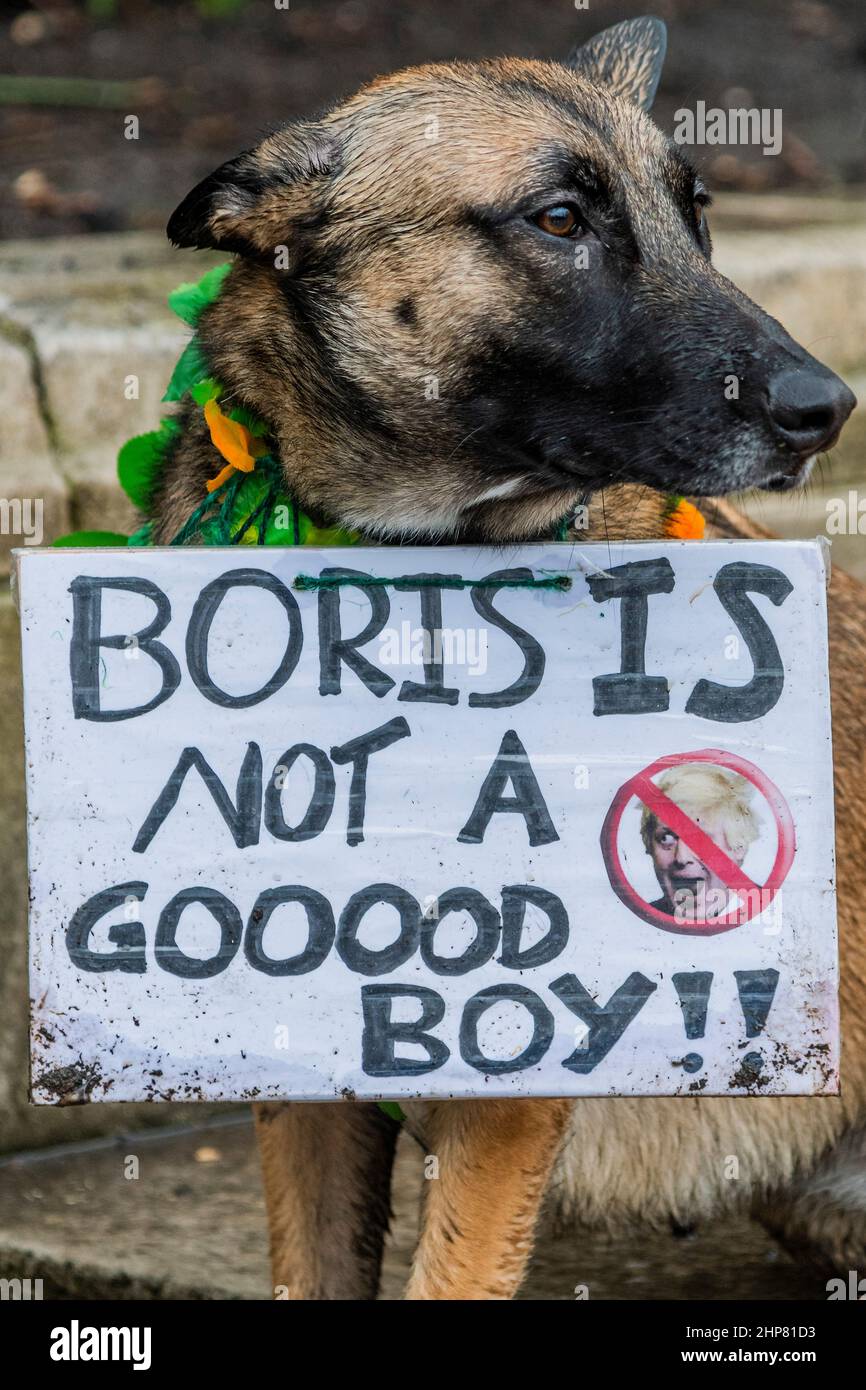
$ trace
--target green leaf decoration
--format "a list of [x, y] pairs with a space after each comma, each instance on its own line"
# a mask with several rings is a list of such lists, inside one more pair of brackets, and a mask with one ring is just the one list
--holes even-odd
[[265, 422], [242, 406], [236, 406], [226, 412], [231, 419], [244, 425], [250, 432], [253, 437], [260, 438], [267, 434], [268, 427]]
[[168, 418], [163, 420], [158, 430], [134, 437], [121, 447], [118, 457], [118, 474], [121, 485], [129, 498], [137, 508], [144, 510], [148, 508], [164, 459], [167, 448], [180, 433], [180, 424], [175, 420]]
[[312, 546], [344, 546], [357, 544], [360, 539], [359, 534], [339, 527], [317, 528], [307, 515], [301, 513], [300, 524], [301, 544]]
[[162, 400], [166, 402], [177, 402], [200, 381], [204, 375], [206, 367], [197, 338], [193, 337], [186, 346], [176, 364]]
[[131, 547], [141, 547], [153, 545], [153, 522], [147, 522], [142, 526], [129, 537], [127, 543]]
[[119, 533], [104, 531], [94, 531], [84, 530], [65, 535], [56, 539], [52, 544], [57, 547], [73, 547], [128, 546], [128, 537]]
[[378, 1108], [391, 1118], [401, 1124], [405, 1119], [405, 1115], [398, 1103], [382, 1101], [378, 1103]]
[[194, 401], [203, 407], [210, 399], [218, 400], [222, 394], [223, 388], [215, 378], [207, 377], [199, 381], [190, 388], [190, 393]]
[[337, 527], [317, 527], [286, 492], [281, 466], [269, 454], [257, 459], [255, 470], [248, 474], [237, 473], [197, 508], [171, 543], [179, 544], [195, 536], [205, 545], [291, 545], [342, 546], [358, 544], [362, 538], [360, 534]]
[[217, 298], [222, 288], [222, 284], [233, 263], [228, 262], [213, 268], [205, 273], [199, 281], [184, 283], [168, 295], [169, 306], [175, 314], [192, 327], [195, 326], [203, 310]]

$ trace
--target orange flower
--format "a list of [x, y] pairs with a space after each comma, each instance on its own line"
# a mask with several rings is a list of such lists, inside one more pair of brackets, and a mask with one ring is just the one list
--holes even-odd
[[674, 539], [699, 539], [704, 536], [705, 528], [705, 519], [699, 510], [691, 503], [682, 497], [668, 514], [665, 524], [665, 536]]
[[210, 399], [204, 406], [205, 419], [208, 425], [212, 442], [227, 463], [217, 476], [206, 484], [208, 492], [213, 492], [229, 478], [234, 470], [250, 472], [254, 469], [256, 459], [266, 452], [266, 447], [262, 440], [255, 438], [244, 425], [224, 415], [215, 399]]

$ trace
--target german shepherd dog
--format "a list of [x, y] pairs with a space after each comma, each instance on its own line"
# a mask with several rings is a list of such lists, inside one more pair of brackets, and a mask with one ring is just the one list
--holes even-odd
[[[547, 538], [568, 509], [589, 498], [590, 538], [661, 536], [665, 491], [709, 497], [749, 488], [788, 489], [803, 481], [816, 454], [832, 445], [855, 403], [850, 390], [711, 266], [706, 187], [688, 161], [648, 118], [665, 51], [664, 25], [641, 18], [608, 29], [561, 62], [506, 60], [424, 66], [376, 80], [323, 118], [278, 130], [204, 179], [172, 214], [167, 233], [179, 247], [219, 248], [237, 255], [221, 294], [198, 324], [201, 348], [227, 399], [264, 419], [291, 493], [314, 519], [355, 529], [381, 543], [498, 542]], [[418, 1102], [405, 1105], [409, 1124], [439, 1161], [439, 1179], [430, 1182], [408, 1296], [417, 1299], [508, 1298], [524, 1275], [542, 1199], [551, 1185], [576, 1219], [687, 1221], [751, 1200], [789, 1241], [816, 1244], [843, 1264], [866, 1256], [866, 1185], [856, 1146], [866, 1113], [866, 949], [856, 940], [855, 899], [866, 855], [862, 820], [847, 815], [839, 848], [847, 1054], [845, 1099], [662, 1099]], [[377, 1291], [398, 1125], [372, 1103], [272, 1104], [257, 1106], [275, 1283], [297, 1299], [373, 1299]], [[840, 795], [858, 796], [856, 726], [866, 695], [866, 637], [857, 585], [837, 578], [834, 613], [836, 747]], [[168, 541], [201, 499], [218, 461], [199, 409], [189, 404], [154, 507], [155, 541]], [[722, 534], [759, 535], [721, 502], [710, 509]], [[739, 1154], [742, 1181], [725, 1182], [724, 1159]]]

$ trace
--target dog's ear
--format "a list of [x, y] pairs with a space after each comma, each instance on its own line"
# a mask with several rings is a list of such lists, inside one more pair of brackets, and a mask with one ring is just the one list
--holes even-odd
[[591, 80], [610, 89], [616, 94], [630, 100], [647, 111], [651, 109], [660, 80], [667, 44], [666, 24], [656, 18], [646, 16], [617, 24], [603, 31], [583, 45], [574, 49], [567, 61], [568, 65]]
[[169, 218], [167, 236], [178, 247], [229, 251], [290, 270], [297, 257], [303, 229], [314, 221], [326, 183], [338, 160], [337, 142], [319, 127], [302, 122], [267, 137], [261, 144], [229, 160], [195, 186]]

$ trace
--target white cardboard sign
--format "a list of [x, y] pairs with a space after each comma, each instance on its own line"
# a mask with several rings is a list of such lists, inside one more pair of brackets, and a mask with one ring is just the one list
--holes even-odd
[[838, 1067], [837, 969], [824, 551], [819, 543], [682, 542], [511, 548], [34, 550], [16, 552], [25, 685], [31, 898], [32, 1096], [37, 1101], [550, 1095], [835, 1093]]

